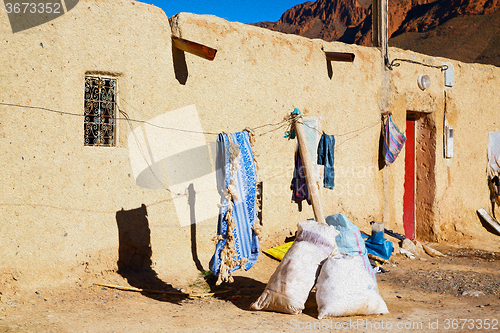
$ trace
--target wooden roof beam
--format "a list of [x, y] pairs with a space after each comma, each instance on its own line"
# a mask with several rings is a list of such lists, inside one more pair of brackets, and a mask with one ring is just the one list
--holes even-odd
[[217, 50], [201, 44], [187, 40], [174, 36], [172, 38], [173, 46], [183, 51], [190, 53], [208, 60], [212, 61], [215, 57]]
[[355, 54], [351, 53], [337, 52], [329, 52], [325, 51], [325, 55], [327, 60], [330, 61], [350, 62], [353, 62], [355, 57]]

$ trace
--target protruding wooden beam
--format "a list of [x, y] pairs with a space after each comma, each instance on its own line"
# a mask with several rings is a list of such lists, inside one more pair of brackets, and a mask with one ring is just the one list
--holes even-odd
[[212, 61], [215, 57], [217, 50], [201, 44], [187, 40], [174, 36], [172, 36], [172, 40], [174, 47], [186, 52], [190, 53], [208, 60]]
[[337, 52], [326, 52], [325, 50], [325, 55], [327, 60], [330, 61], [353, 62], [355, 57], [355, 54], [351, 53]]

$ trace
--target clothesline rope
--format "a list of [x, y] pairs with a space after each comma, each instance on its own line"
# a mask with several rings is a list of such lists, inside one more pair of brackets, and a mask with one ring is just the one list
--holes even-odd
[[[306, 126], [315, 130], [322, 135], [317, 129], [298, 119], [302, 118], [302, 115], [287, 114], [281, 122], [269, 123], [258, 126], [249, 130], [255, 130], [270, 126], [276, 126], [274, 128], [257, 136], [262, 136], [280, 129], [286, 126], [291, 127], [294, 121], [297, 121]], [[121, 109], [117, 103], [118, 110], [123, 116], [123, 118], [119, 117], [115, 119], [120, 120], [125, 120], [130, 128], [131, 132], [134, 133], [134, 130], [132, 126], [132, 122], [147, 124], [156, 127], [169, 130], [175, 130], [194, 133], [212, 135], [217, 135], [220, 133], [193, 131], [156, 125], [144, 120], [131, 119], [126, 112]], [[48, 112], [57, 113], [63, 115], [84, 117], [86, 115], [43, 107], [0, 102], [0, 105], [20, 108], [35, 109]], [[337, 149], [341, 145], [359, 135], [366, 130], [380, 124], [378, 120], [377, 122], [359, 129], [336, 135], [336, 136], [340, 137], [358, 132], [361, 132], [345, 140], [337, 145]], [[142, 156], [151, 172], [158, 183], [162, 183], [153, 170], [151, 165], [147, 160], [146, 155], [139, 142], [137, 137], [134, 134], [134, 138]], [[181, 193], [177, 194], [172, 193], [165, 184], [165, 188], [172, 196], [172, 198], [166, 201], [172, 200], [178, 197], [186, 195]], [[287, 172], [284, 172], [272, 177], [280, 176]], [[122, 99], [122, 100], [133, 108], [129, 103]]]
[[[296, 114], [289, 114], [279, 122], [265, 124], [249, 129], [253, 131], [270, 126], [274, 126], [274, 128], [258, 135], [259, 137], [281, 129], [286, 126], [288, 126], [289, 131], [295, 121], [296, 121], [322, 134], [322, 133], [315, 128], [300, 120], [304, 116]], [[116, 118], [118, 120], [125, 120], [130, 128], [131, 132], [134, 133], [133, 131], [132, 122], [147, 124], [159, 128], [199, 134], [212, 135], [218, 135], [218, 133], [203, 131], [195, 131], [176, 128], [157, 125], [143, 120], [131, 119], [125, 111], [123, 111], [117, 103], [118, 111], [124, 116]], [[42, 107], [0, 102], [0, 105], [22, 108], [34, 109], [61, 114], [61, 115], [78, 116], [84, 117], [83, 114], [69, 112]], [[337, 148], [352, 139], [358, 136], [366, 130], [380, 124], [380, 122], [378, 121], [370, 125], [348, 132], [334, 135], [340, 137], [359, 132], [359, 133], [350, 138], [346, 139], [337, 145]], [[151, 172], [158, 183], [163, 183], [152, 169], [152, 165], [147, 161], [146, 154], [139, 143], [138, 139], [134, 134], [134, 139], [136, 142], [142, 156]], [[133, 110], [134, 108], [127, 101], [122, 98], [121, 100], [128, 104]], [[165, 185], [165, 189], [170, 192], [170, 191]]]
[[[220, 134], [215, 132], [201, 131], [196, 131], [177, 128], [158, 125], [144, 120], [133, 119], [127, 116], [114, 118], [117, 120], [126, 120], [129, 124], [132, 122], [140, 123], [163, 129], [177, 131], [192, 133], [210, 135], [216, 135]], [[18, 104], [0, 102], [0, 106], [1, 105], [20, 108], [37, 109], [43, 111], [61, 114], [61, 115], [76, 116], [85, 117], [85, 115], [83, 114], [64, 111], [43, 107]], [[279, 128], [286, 125], [287, 121], [282, 121], [275, 123], [269, 123], [265, 124], [252, 128], [252, 130], [256, 130], [264, 127], [273, 126], [279, 126]], [[121, 114], [127, 114], [122, 109], [118, 103], [116, 103], [118, 109]], [[123, 99], [120, 99], [123, 101], [130, 106], [130, 104]], [[274, 129], [268, 132], [276, 130]], [[264, 133], [260, 135], [267, 134]]]
[[[124, 117], [117, 117], [116, 120], [126, 120], [130, 126], [132, 122], [140, 123], [167, 130], [179, 131], [184, 132], [209, 135], [218, 135], [220, 132], [196, 131], [183, 129], [158, 125], [148, 121], [130, 118], [126, 112], [122, 109], [117, 102], [117, 107], [119, 111]], [[259, 134], [259, 136], [262, 136], [282, 128], [285, 126], [291, 126], [296, 119], [298, 115], [287, 115], [282, 121], [273, 123], [267, 123], [250, 129], [255, 130], [270, 126], [276, 126], [276, 127], [266, 132]], [[49, 112], [56, 113], [63, 115], [86, 117], [84, 114], [68, 112], [44, 107], [26, 105], [0, 102], [0, 105], [21, 108], [36, 109]], [[364, 130], [381, 123], [378, 120], [376, 123], [348, 132], [339, 134], [335, 134], [335, 136], [340, 137]], [[297, 121], [304, 125], [317, 131], [321, 134], [318, 130], [302, 121], [298, 120]], [[134, 109], [127, 101], [122, 98], [121, 100], [123, 101]]]
[[[342, 137], [351, 134], [359, 132], [361, 132], [351, 137], [344, 140], [344, 141], [337, 145], [337, 147], [343, 144], [353, 138], [358, 136], [366, 130], [367, 130], [377, 125], [380, 125], [380, 121], [376, 121], [376, 122], [361, 128], [348, 132], [340, 134], [335, 134], [335, 137]], [[318, 130], [314, 127], [309, 125], [306, 123], [299, 120], [298, 121], [298, 122], [305, 126], [314, 130], [320, 134], [324, 134]]]

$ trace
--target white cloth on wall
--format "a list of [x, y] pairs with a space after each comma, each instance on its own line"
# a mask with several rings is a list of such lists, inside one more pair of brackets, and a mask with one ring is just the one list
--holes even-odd
[[490, 168], [495, 172], [499, 171], [500, 167], [496, 164], [495, 157], [498, 162], [500, 165], [500, 132], [489, 132], [488, 149], [488, 164]]

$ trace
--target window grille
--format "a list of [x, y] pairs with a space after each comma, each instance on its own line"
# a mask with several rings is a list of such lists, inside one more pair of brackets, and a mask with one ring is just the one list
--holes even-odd
[[84, 116], [84, 146], [96, 146], [111, 147], [115, 146], [115, 132], [116, 88], [116, 80], [111, 78], [98, 77], [92, 76], [85, 76], [85, 93]]

